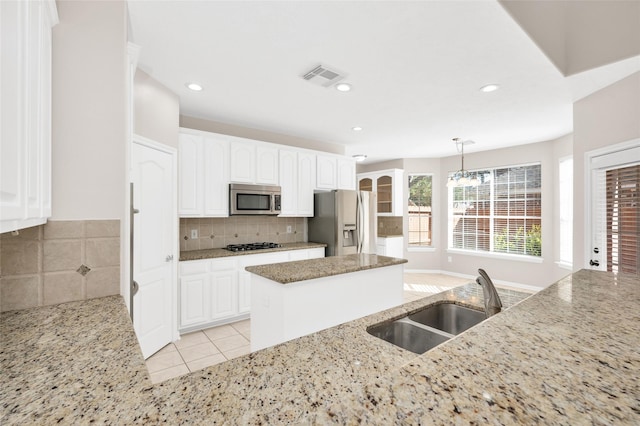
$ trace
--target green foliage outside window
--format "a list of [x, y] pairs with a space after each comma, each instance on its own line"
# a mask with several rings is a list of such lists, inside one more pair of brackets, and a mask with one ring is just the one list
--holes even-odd
[[522, 253], [522, 247], [525, 246], [525, 254], [535, 256], [541, 256], [542, 249], [541, 234], [541, 225], [533, 225], [529, 231], [525, 234], [524, 227], [519, 227], [515, 233], [516, 234], [509, 235], [509, 229], [505, 228], [498, 234], [495, 236], [494, 243], [494, 250], [501, 252], [511, 252]]

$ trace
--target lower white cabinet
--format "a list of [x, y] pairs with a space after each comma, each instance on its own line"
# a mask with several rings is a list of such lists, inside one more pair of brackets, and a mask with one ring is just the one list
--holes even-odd
[[324, 247], [316, 248], [244, 255], [221, 258], [187, 261], [180, 262], [180, 320], [179, 329], [182, 333], [249, 318], [251, 301], [250, 288], [251, 275], [244, 267], [307, 259], [324, 257]]
[[376, 254], [391, 257], [400, 258], [404, 258], [404, 246], [403, 248], [404, 238], [401, 236], [393, 236], [391, 237], [378, 237], [376, 245]]

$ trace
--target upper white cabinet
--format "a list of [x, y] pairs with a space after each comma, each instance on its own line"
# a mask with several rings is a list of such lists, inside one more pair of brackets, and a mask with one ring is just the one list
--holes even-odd
[[229, 144], [224, 138], [203, 135], [195, 131], [187, 133], [181, 131], [179, 145], [179, 215], [183, 217], [223, 217], [228, 216], [228, 190], [229, 176], [228, 172]]
[[313, 153], [301, 150], [289, 150], [281, 149], [279, 154], [280, 166], [280, 183], [282, 196], [281, 201], [281, 216], [313, 217], [314, 212], [313, 197], [316, 175], [316, 157]]
[[372, 191], [377, 193], [377, 214], [380, 216], [403, 216], [403, 176], [404, 172], [400, 169], [392, 169], [387, 170], [358, 174], [357, 178], [358, 182], [358, 189], [365, 191]]
[[316, 174], [316, 188], [329, 190], [338, 189], [343, 189], [354, 190], [356, 187], [356, 173], [355, 160], [348, 158], [332, 155], [318, 154], [316, 163], [317, 167]]
[[6, 232], [42, 224], [51, 216], [51, 51], [52, 47], [51, 28], [59, 21], [54, 0], [37, 1], [22, 1], [0, 2], [0, 90], [1, 95], [0, 114], [0, 201], [0, 232]]
[[332, 156], [322, 155], [318, 154], [316, 163], [317, 169], [316, 177], [316, 188], [321, 189], [337, 189], [337, 158]]
[[278, 185], [279, 174], [278, 163], [278, 149], [276, 145], [238, 138], [229, 138], [231, 142], [230, 153], [230, 181], [236, 183], [241, 183], [271, 185]]
[[255, 143], [251, 141], [234, 140], [230, 148], [230, 178], [231, 182], [242, 183], [255, 183], [255, 159], [256, 155], [255, 150]]
[[256, 149], [256, 183], [268, 185], [279, 185], [279, 151], [277, 147], [273, 145], [262, 144], [258, 143]]
[[184, 217], [228, 217], [229, 203], [229, 183], [238, 183], [281, 186], [281, 216], [300, 217], [312, 217], [314, 213], [313, 194], [315, 189], [348, 189], [352, 190], [356, 188], [355, 163], [353, 159], [337, 155], [207, 132], [185, 128], [181, 128], [179, 150], [179, 216]]
[[356, 189], [356, 163], [354, 159], [350, 158], [338, 158], [337, 165], [337, 189], [354, 190]]

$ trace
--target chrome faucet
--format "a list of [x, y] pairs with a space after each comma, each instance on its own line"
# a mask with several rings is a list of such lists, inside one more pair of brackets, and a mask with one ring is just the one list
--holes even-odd
[[493, 284], [487, 273], [482, 269], [477, 269], [480, 276], [476, 278], [476, 283], [482, 287], [484, 296], [485, 312], [487, 318], [500, 312], [502, 305], [501, 301], [496, 289]]

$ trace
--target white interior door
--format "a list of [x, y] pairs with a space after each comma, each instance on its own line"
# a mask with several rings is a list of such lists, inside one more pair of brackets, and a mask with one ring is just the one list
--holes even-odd
[[174, 166], [175, 154], [134, 141], [132, 148], [132, 172], [134, 208], [139, 211], [134, 217], [134, 246], [133, 275], [140, 288], [133, 298], [133, 323], [144, 357], [147, 358], [173, 340], [175, 326], [174, 311], [175, 270], [176, 254], [174, 232], [174, 223], [178, 220], [175, 205], [175, 189]]
[[629, 230], [629, 224], [624, 222], [638, 217], [638, 213], [629, 214], [629, 207], [637, 209], [637, 200], [640, 189], [640, 183], [636, 178], [628, 179], [620, 184], [613, 181], [617, 172], [632, 169], [640, 163], [640, 140], [625, 145], [622, 149], [615, 149], [610, 152], [595, 155], [590, 157], [591, 202], [590, 211], [590, 244], [587, 250], [585, 262], [587, 267], [596, 270], [619, 272], [619, 264], [620, 260], [631, 255], [637, 258], [639, 250], [638, 245], [640, 228], [635, 224], [631, 224], [631, 228], [637, 232], [627, 233], [623, 227]]

